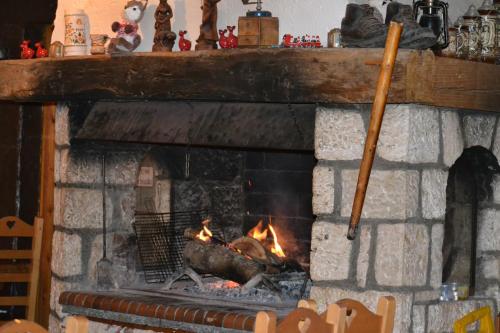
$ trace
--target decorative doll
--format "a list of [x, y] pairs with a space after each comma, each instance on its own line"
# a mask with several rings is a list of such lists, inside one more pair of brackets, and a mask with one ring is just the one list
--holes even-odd
[[108, 49], [108, 53], [127, 52], [131, 52], [137, 48], [140, 44], [142, 39], [138, 32], [139, 27], [138, 22], [143, 18], [144, 12], [148, 3], [148, 0], [144, 2], [140, 0], [129, 0], [124, 10], [123, 19], [122, 23], [115, 21], [112, 25], [112, 31], [117, 33], [116, 37], [111, 39]]

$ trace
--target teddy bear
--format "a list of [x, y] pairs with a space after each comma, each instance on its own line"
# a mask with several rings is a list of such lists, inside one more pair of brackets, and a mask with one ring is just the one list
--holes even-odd
[[146, 7], [148, 3], [148, 0], [143, 1], [139, 0], [129, 0], [124, 8], [123, 19], [121, 23], [116, 21], [111, 24], [112, 31], [116, 33], [116, 37], [111, 39], [108, 49], [108, 53], [131, 52], [139, 46], [141, 42], [141, 37], [138, 32], [139, 28], [138, 22], [143, 18]]

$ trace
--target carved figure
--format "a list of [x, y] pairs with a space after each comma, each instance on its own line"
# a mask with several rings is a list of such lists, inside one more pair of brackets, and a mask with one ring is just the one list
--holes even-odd
[[187, 33], [187, 31], [179, 31], [179, 34], [180, 38], [178, 43], [180, 51], [190, 51], [191, 49], [191, 45], [192, 45], [191, 41], [185, 38], [185, 36]]
[[228, 39], [225, 35], [227, 32], [227, 30], [223, 29], [225, 30], [219, 30], [219, 46], [224, 49], [228, 48]]
[[166, 0], [161, 0], [155, 12], [155, 30], [153, 50], [154, 52], [159, 51], [171, 51], [175, 43], [176, 37], [177, 37], [175, 33], [171, 31], [171, 20], [173, 16], [173, 12], [171, 7]]
[[108, 50], [109, 53], [126, 52], [131, 52], [137, 48], [140, 44], [142, 39], [138, 32], [139, 28], [138, 23], [143, 17], [148, 1], [143, 2], [140, 0], [129, 0], [125, 7], [123, 15], [123, 21], [121, 22], [114, 21], [111, 27], [113, 32], [117, 32], [116, 38], [112, 38], [109, 45]]
[[34, 57], [35, 53], [35, 51], [29, 47], [30, 40], [24, 40], [20, 46], [21, 48], [21, 58], [24, 59], [30, 59]]
[[200, 26], [200, 35], [197, 41], [196, 50], [204, 50], [217, 49], [217, 43], [218, 39], [217, 30], [217, 3], [221, 0], [203, 0], [202, 11], [202, 23]]

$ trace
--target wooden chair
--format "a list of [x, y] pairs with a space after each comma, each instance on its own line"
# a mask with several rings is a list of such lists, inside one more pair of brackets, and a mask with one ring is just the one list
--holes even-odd
[[[49, 332], [39, 325], [33, 322], [25, 320], [19, 320], [15, 319], [17, 320], [10, 321], [2, 326], [0, 326], [0, 333], [47, 333]], [[82, 316], [71, 316], [66, 319], [66, 333], [88, 333], [89, 322], [87, 318]]]
[[394, 297], [390, 296], [382, 296], [379, 299], [375, 314], [369, 310], [361, 303], [357, 301], [349, 299], [345, 299], [335, 303], [347, 312], [345, 323], [345, 333], [392, 333], [393, 331], [396, 303]]
[[[20, 283], [25, 282], [29, 284], [28, 289], [27, 296], [4, 296], [0, 297], [0, 306], [26, 306], [26, 318], [31, 321], [34, 321], [35, 317], [38, 288], [43, 225], [43, 219], [36, 217], [33, 226], [32, 226], [13, 216], [9, 216], [0, 219], [0, 237], [13, 238], [17, 238], [24, 237], [31, 238], [31, 249], [27, 250], [0, 249], [0, 259], [4, 260], [12, 260], [12, 263], [0, 265], [0, 283]], [[30, 260], [29, 264], [24, 260]]]
[[311, 300], [307, 301], [301, 300], [298, 305], [298, 308], [292, 312], [278, 324], [275, 312], [266, 312], [262, 311], [257, 314], [254, 330], [254, 333], [344, 333], [345, 318], [346, 314], [345, 310], [334, 304], [329, 306], [327, 311], [320, 316], [317, 312], [317, 307], [316, 302]]
[[490, 307], [483, 307], [467, 314], [459, 320], [455, 321], [454, 326], [454, 333], [466, 333], [468, 326], [478, 321], [480, 325], [478, 333], [494, 333], [495, 329], [492, 316]]

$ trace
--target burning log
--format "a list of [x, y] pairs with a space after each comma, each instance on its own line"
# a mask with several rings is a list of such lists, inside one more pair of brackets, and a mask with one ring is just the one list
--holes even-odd
[[203, 274], [207, 273], [242, 284], [246, 283], [256, 276], [266, 271], [266, 266], [228, 247], [196, 240], [192, 240], [187, 243], [184, 249], [184, 259], [187, 267], [194, 269], [198, 273]]

